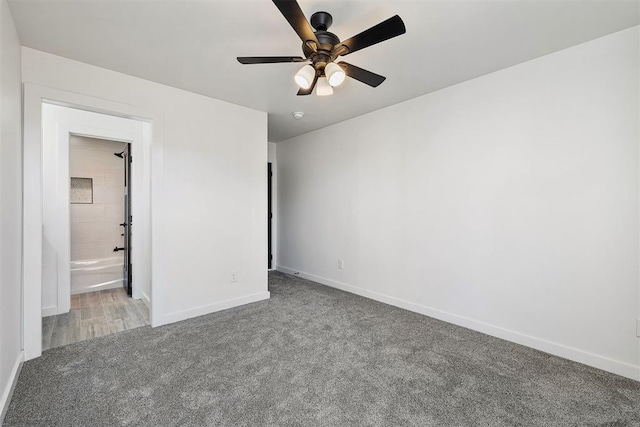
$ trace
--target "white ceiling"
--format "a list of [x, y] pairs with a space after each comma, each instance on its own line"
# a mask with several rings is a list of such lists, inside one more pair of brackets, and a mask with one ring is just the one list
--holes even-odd
[[[334, 23], [330, 30], [344, 40], [397, 13], [404, 19], [407, 34], [349, 55], [344, 60], [387, 77], [386, 81], [375, 89], [349, 78], [328, 97], [298, 97], [293, 77], [301, 64], [240, 65], [236, 60], [237, 56], [301, 55], [301, 41], [270, 0], [8, 0], [23, 45], [69, 58], [263, 111], [269, 112], [269, 140], [276, 142], [415, 97], [639, 24], [639, 1], [511, 0], [354, 1], [298, 0], [308, 18], [314, 11], [325, 10], [333, 15]], [[305, 111], [304, 119], [295, 120], [292, 116], [293, 111]]]

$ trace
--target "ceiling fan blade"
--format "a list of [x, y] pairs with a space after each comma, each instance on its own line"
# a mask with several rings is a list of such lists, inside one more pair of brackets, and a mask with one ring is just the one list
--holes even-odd
[[346, 75], [370, 86], [374, 87], [378, 86], [387, 78], [364, 69], [358, 67], [348, 63], [342, 61], [338, 63], [344, 70]]
[[334, 48], [334, 51], [341, 46], [345, 46], [348, 48], [348, 52], [343, 54], [343, 56], [392, 38], [404, 34], [406, 30], [404, 23], [398, 15], [392, 17], [360, 33], [347, 40], [340, 43]]
[[310, 95], [313, 91], [314, 87], [315, 87], [319, 77], [319, 75], [317, 72], [316, 74], [313, 81], [311, 85], [308, 89], [304, 89], [302, 88], [298, 91], [297, 95], [300, 96]]
[[314, 32], [298, 3], [294, 0], [273, 0], [273, 2], [301, 39], [303, 42], [312, 41], [319, 47], [319, 44]]
[[271, 56], [267, 57], [237, 57], [237, 60], [242, 64], [254, 64], [277, 63], [303, 62], [307, 60], [301, 57], [281, 56]]

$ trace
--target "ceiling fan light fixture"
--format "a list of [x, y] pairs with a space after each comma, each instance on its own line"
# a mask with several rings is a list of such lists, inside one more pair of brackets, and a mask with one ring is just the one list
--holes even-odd
[[345, 79], [346, 75], [344, 71], [340, 66], [333, 62], [330, 63], [325, 66], [325, 72], [329, 84], [334, 87], [340, 85]]
[[300, 87], [304, 89], [308, 89], [312, 85], [315, 75], [315, 70], [313, 66], [310, 65], [306, 65], [302, 68], [301, 68], [295, 76], [295, 81]]
[[323, 77], [319, 78], [317, 83], [316, 94], [319, 96], [325, 96], [332, 95], [333, 93], [333, 89], [326, 77]]
[[332, 87], [340, 85], [347, 76], [374, 88], [378, 86], [384, 81], [386, 77], [374, 73], [343, 61], [336, 63], [332, 62], [339, 56], [344, 56], [404, 34], [407, 30], [401, 17], [396, 15], [365, 30], [348, 39], [342, 41], [334, 34], [328, 31], [333, 21], [331, 14], [321, 11], [314, 13], [308, 21], [297, 0], [273, 0], [274, 4], [301, 40], [303, 56], [279, 56], [237, 57], [238, 62], [245, 64], [304, 63], [313, 65], [306, 65], [296, 73], [295, 78], [296, 84], [300, 86], [296, 96], [307, 96], [313, 93], [319, 80], [320, 86], [317, 94], [321, 96], [331, 95], [333, 91]]

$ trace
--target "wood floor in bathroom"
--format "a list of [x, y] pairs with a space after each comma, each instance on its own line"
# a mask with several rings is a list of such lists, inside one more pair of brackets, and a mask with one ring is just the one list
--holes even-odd
[[124, 288], [119, 288], [75, 295], [71, 295], [71, 311], [67, 313], [43, 318], [43, 338], [42, 345], [43, 351], [49, 349], [85, 340], [147, 325], [149, 317], [148, 307], [140, 300], [134, 300], [128, 297]]

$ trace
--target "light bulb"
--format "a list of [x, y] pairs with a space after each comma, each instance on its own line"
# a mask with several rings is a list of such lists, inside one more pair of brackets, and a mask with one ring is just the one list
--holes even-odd
[[300, 87], [304, 89], [308, 89], [312, 85], [316, 72], [313, 66], [309, 65], [305, 65], [302, 69], [301, 68], [295, 76], [295, 81]]
[[331, 62], [332, 63], [327, 64], [325, 68], [325, 74], [330, 85], [335, 87], [341, 84], [344, 80], [346, 76], [344, 70], [340, 66], [335, 63]]
[[333, 90], [326, 77], [322, 77], [318, 79], [316, 93], [319, 96], [326, 96], [331, 95], [333, 94]]

